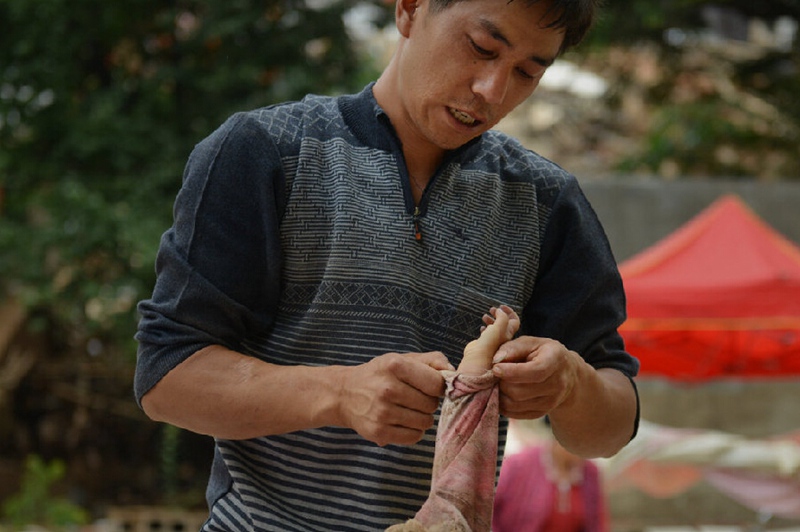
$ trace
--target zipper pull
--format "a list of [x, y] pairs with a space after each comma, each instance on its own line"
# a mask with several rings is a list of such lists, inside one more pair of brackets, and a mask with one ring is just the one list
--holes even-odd
[[419, 224], [420, 213], [418, 205], [417, 207], [416, 205], [412, 220], [414, 225], [415, 240], [421, 241], [422, 235]]

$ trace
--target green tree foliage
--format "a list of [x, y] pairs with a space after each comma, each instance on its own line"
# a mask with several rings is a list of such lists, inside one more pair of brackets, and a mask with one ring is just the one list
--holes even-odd
[[64, 478], [65, 468], [63, 462], [56, 460], [47, 463], [38, 456], [32, 455], [26, 460], [24, 474], [19, 492], [5, 501], [2, 506], [4, 518], [17, 529], [33, 524], [45, 525], [49, 527], [65, 527], [69, 525], [80, 525], [88, 522], [88, 515], [83, 509], [67, 500], [53, 494], [54, 485]]
[[[602, 73], [610, 48], [621, 48], [631, 52], [626, 67], [620, 70], [610, 104], [619, 104], [634, 91], [643, 91], [647, 103], [653, 110], [649, 129], [643, 132], [641, 150], [622, 162], [621, 171], [649, 170], [656, 172], [668, 165], [677, 176], [788, 178], [800, 178], [800, 97], [800, 39], [797, 35], [797, 25], [800, 21], [800, 2], [796, 0], [753, 2], [742, 0], [722, 0], [712, 3], [696, 0], [621, 0], [606, 3], [601, 20], [590, 36], [588, 47], [596, 57], [595, 68]], [[647, 79], [635, 57], [643, 49], [655, 53], [657, 60], [656, 74]], [[793, 25], [795, 34], [793, 40], [784, 37]], [[760, 28], [762, 36], [753, 36], [754, 28]], [[783, 43], [778, 35], [780, 26], [784, 31]]]
[[349, 0], [113, 0], [0, 0], [0, 250], [0, 284], [5, 294], [15, 293], [29, 306], [46, 309], [49, 316], [70, 331], [67, 342], [82, 350], [89, 338], [100, 338], [106, 346], [118, 345], [131, 354], [136, 302], [152, 290], [154, 256], [160, 234], [167, 226], [184, 163], [193, 145], [233, 112], [300, 97], [309, 92], [330, 93], [360, 88], [365, 75], [342, 19]]
[[[155, 429], [135, 408], [130, 384], [135, 351], [136, 303], [150, 294], [154, 283], [154, 262], [160, 236], [171, 222], [171, 209], [191, 148], [234, 112], [298, 98], [310, 92], [329, 94], [360, 89], [374, 74], [373, 67], [360, 59], [342, 18], [356, 0], [0, 0], [0, 303], [12, 296], [29, 307], [29, 329], [41, 331], [48, 342], [36, 343], [39, 363], [17, 387], [14, 412], [1, 412], [0, 421], [10, 419], [14, 432], [0, 422], [0, 440], [3, 453], [40, 453], [59, 457], [69, 464], [67, 482], [81, 485], [94, 501], [118, 493], [102, 487], [120, 484], [111, 471], [123, 477], [130, 493], [147, 494], [156, 502], [164, 485], [149, 480], [147, 465], [137, 462], [162, 451], [168, 495], [194, 485], [182, 476], [188, 457], [176, 455], [178, 429], [165, 429], [165, 446], [159, 450]], [[38, 435], [37, 419], [45, 417], [68, 434], [61, 444], [37, 438], [14, 438], [23, 430]], [[90, 455], [99, 456], [109, 475], [86, 476], [94, 468]], [[34, 494], [18, 501], [8, 512], [23, 515]], [[33, 464], [34, 471], [63, 473], [63, 466]], [[120, 460], [122, 449], [137, 455]], [[193, 462], [202, 460], [200, 452], [190, 454]], [[205, 475], [208, 465], [197, 466]]]

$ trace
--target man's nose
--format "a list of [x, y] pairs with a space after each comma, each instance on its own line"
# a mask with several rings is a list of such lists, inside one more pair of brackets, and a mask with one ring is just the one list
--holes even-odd
[[482, 97], [488, 104], [499, 104], [503, 102], [507, 92], [509, 80], [509, 73], [499, 65], [492, 62], [487, 62], [484, 67], [476, 75], [473, 81], [472, 91]]

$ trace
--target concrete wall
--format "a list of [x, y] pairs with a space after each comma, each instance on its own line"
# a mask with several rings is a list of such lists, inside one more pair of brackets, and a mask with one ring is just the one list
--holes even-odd
[[762, 219], [785, 236], [800, 245], [800, 180], [793, 182], [759, 182], [755, 181], [697, 180], [668, 181], [652, 179], [621, 178], [616, 180], [582, 181], [581, 185], [603, 223], [618, 261], [622, 261], [666, 236], [700, 212], [721, 196], [728, 193], [735, 193]]
[[[581, 183], [585, 192], [603, 223], [618, 261], [623, 261], [669, 234], [701, 211], [723, 194], [735, 193], [762, 219], [787, 238], [800, 245], [800, 182], [765, 183], [748, 181], [690, 181], [668, 182], [657, 180], [619, 180]], [[753, 438], [766, 438], [800, 430], [800, 380], [762, 381], [731, 380], [692, 385], [657, 379], [639, 379], [643, 418], [652, 422], [674, 427], [720, 430]], [[753, 526], [758, 522], [758, 513], [733, 501], [702, 482], [678, 498], [659, 500], [650, 498], [634, 490], [610, 494], [609, 500], [615, 531], [640, 530], [647, 526], [663, 525], [730, 524]], [[785, 520], [772, 520], [772, 526], [787, 525]]]

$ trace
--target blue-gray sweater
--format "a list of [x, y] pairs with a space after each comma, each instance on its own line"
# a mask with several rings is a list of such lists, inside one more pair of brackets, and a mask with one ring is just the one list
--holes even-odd
[[[482, 316], [492, 305], [508, 304], [522, 314], [521, 334], [556, 338], [596, 367], [612, 367], [634, 377], [638, 368], [616, 331], [626, 315], [621, 280], [603, 230], [573, 176], [499, 132], [489, 132], [448, 155], [415, 208], [398, 138], [368, 87], [358, 95], [334, 98], [311, 96], [304, 100], [235, 115], [196, 147], [189, 160], [175, 207], [175, 223], [163, 236], [157, 262], [158, 279], [151, 299], [140, 302], [139, 349], [135, 388], [138, 401], [164, 374], [198, 350], [218, 343], [276, 364], [309, 365], [360, 364], [386, 352], [443, 351], [456, 366], [466, 343], [478, 335]], [[204, 531], [377, 531], [412, 517], [427, 497], [434, 449], [435, 426], [418, 445], [377, 447], [347, 428], [324, 428], [244, 441], [218, 440], [207, 494], [211, 514]], [[506, 422], [501, 424], [501, 448], [505, 438]]]

